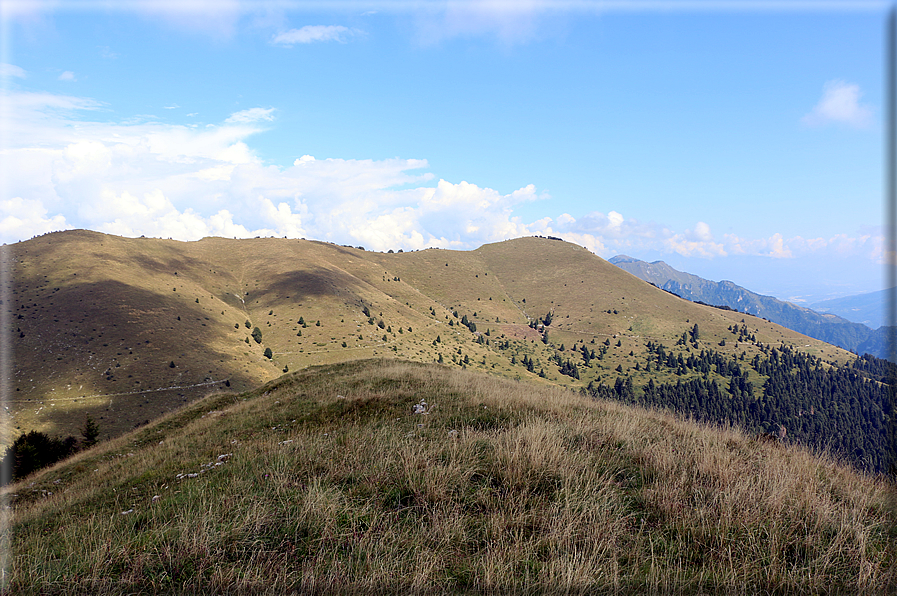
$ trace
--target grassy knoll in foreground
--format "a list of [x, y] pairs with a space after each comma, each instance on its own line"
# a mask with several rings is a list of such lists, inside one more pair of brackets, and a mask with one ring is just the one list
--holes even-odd
[[[893, 486], [803, 450], [758, 442], [737, 430], [703, 427], [668, 415], [587, 398], [571, 391], [516, 382], [454, 368], [395, 361], [359, 361], [291, 373], [251, 393], [209, 396], [123, 436], [101, 444], [3, 491], [13, 504], [8, 588], [17, 593], [150, 593], [162, 591], [247, 593], [498, 590], [505, 592], [618, 590], [644, 593], [718, 591], [737, 593], [892, 591], [896, 588], [894, 511], [887, 501]], [[423, 399], [427, 414], [412, 411]]]

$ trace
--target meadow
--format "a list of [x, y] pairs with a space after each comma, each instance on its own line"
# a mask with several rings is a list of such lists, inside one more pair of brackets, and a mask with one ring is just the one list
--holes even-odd
[[225, 593], [242, 594], [411, 592], [566, 593], [893, 593], [896, 588], [893, 484], [802, 448], [763, 441], [739, 430], [702, 425], [667, 414], [595, 399], [569, 389], [519, 382], [449, 366], [377, 359], [313, 367], [287, 375], [246, 393], [214, 393], [2, 490], [7, 518], [6, 590], [15, 594]]

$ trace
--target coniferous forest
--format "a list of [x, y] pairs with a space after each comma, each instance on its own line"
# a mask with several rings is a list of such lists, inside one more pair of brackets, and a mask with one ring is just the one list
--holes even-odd
[[[892, 421], [894, 414], [892, 393], [896, 376], [894, 364], [867, 354], [857, 359], [850, 367], [840, 368], [826, 366], [819, 358], [784, 347], [764, 347], [764, 357], [758, 355], [748, 362], [727, 358], [710, 349], [686, 358], [675, 356], [661, 345], [649, 343], [648, 348], [658, 366], [673, 369], [682, 374], [714, 372], [729, 379], [725, 385], [706, 377], [657, 384], [651, 379], [644, 387], [634, 387], [630, 377], [618, 377], [613, 387], [602, 384], [589, 386], [588, 390], [592, 395], [655, 408], [668, 409], [702, 422], [737, 425], [745, 429], [785, 443], [799, 443], [841, 458], [858, 468], [874, 473], [894, 473], [895, 436]], [[748, 376], [749, 367], [767, 379], [756, 392]]]

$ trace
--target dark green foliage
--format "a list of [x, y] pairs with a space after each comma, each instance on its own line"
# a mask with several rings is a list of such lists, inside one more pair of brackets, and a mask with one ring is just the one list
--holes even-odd
[[251, 335], [254, 341], [259, 345], [262, 341], [262, 334], [261, 330], [257, 327], [256, 326], [253, 330]]
[[[700, 354], [684, 357], [648, 341], [649, 364], [673, 370], [679, 377], [698, 372], [706, 377], [656, 385], [653, 379], [639, 391], [625, 392], [625, 401], [676, 411], [701, 421], [737, 425], [754, 433], [778, 433], [783, 426], [786, 442], [799, 443], [840, 456], [858, 468], [876, 473], [888, 472], [895, 452], [895, 438], [888, 430], [895, 415], [891, 394], [897, 366], [869, 355], [859, 358], [850, 366], [839, 368], [824, 368], [819, 358], [788, 348], [765, 348], [742, 368], [739, 361], [712, 350], [701, 350]], [[749, 379], [748, 366], [767, 379], [758, 391]], [[593, 395], [622, 399], [619, 392], [598, 388], [592, 391]], [[707, 377], [711, 372], [729, 379], [724, 385]]]
[[576, 379], [580, 378], [579, 372], [577, 366], [570, 361], [571, 360], [566, 360], [560, 367], [559, 372], [564, 375], [569, 376]]
[[248, 329], [250, 329], [252, 327], [251, 322], [247, 319], [244, 323], [245, 327]]
[[264, 351], [264, 356], [269, 359], [273, 358], [273, 353], [270, 347], [266, 347]]
[[[11, 470], [11, 479], [15, 481], [19, 480], [38, 470], [53, 464], [77, 451], [77, 440], [73, 437], [68, 437], [64, 440], [57, 437], [51, 437], [39, 431], [30, 431], [29, 433], [19, 436], [6, 451], [0, 466], [4, 471]], [[4, 476], [3, 480], [8, 480]]]
[[534, 372], [535, 362], [528, 355], [524, 355], [522, 362], [523, 366], [530, 372]]
[[98, 424], [89, 416], [86, 416], [85, 425], [81, 430], [82, 438], [81, 444], [82, 448], [88, 448], [96, 444], [100, 433]]

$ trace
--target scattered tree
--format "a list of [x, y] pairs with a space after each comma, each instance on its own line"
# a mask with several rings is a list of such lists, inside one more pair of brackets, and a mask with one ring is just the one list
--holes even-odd
[[99, 427], [95, 421], [89, 416], [86, 417], [85, 426], [81, 429], [82, 439], [81, 444], [82, 448], [89, 448], [97, 443], [99, 435]]

